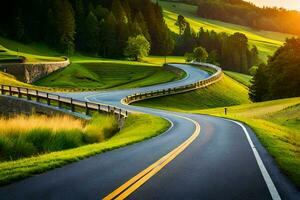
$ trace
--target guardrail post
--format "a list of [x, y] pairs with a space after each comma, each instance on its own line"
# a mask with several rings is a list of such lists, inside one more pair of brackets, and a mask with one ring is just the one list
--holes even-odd
[[51, 105], [49, 104], [51, 103], [49, 97], [49, 93], [47, 93], [47, 105]]
[[29, 89], [27, 87], [26, 90], [27, 100], [31, 100], [31, 97], [29, 93]]
[[36, 101], [39, 102], [39, 100], [38, 91], [36, 89]]
[[71, 111], [74, 112], [75, 112], [75, 107], [73, 103], [73, 100], [72, 97], [70, 103], [71, 107]]
[[12, 93], [11, 86], [9, 86], [9, 95], [12, 96]]
[[1, 85], [1, 94], [4, 95], [4, 87], [5, 86]]
[[90, 115], [89, 114], [88, 102], [85, 102], [86, 111], [86, 115]]
[[128, 115], [128, 111], [126, 109], [125, 113], [125, 117], [129, 116]]
[[99, 114], [101, 111], [101, 106], [102, 105], [98, 104], [98, 110]]
[[60, 100], [60, 96], [58, 96], [58, 107], [61, 108], [62, 108], [62, 102]]
[[17, 87], [18, 93], [18, 98], [21, 98], [22, 96], [20, 91], [20, 87]]

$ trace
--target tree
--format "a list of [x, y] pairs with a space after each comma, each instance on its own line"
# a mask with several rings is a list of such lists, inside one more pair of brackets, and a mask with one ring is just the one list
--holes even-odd
[[125, 48], [124, 55], [134, 59], [135, 60], [139, 60], [146, 56], [148, 56], [150, 49], [150, 44], [147, 40], [143, 35], [139, 35], [135, 37], [130, 37], [127, 42], [127, 47]]
[[259, 101], [270, 100], [274, 99], [295, 97], [300, 96], [300, 78], [300, 38], [290, 38], [292, 39], [287, 39], [285, 44], [276, 51], [273, 56], [269, 58], [267, 65], [260, 65], [257, 70], [252, 82], [249, 95], [253, 101]]
[[254, 102], [258, 102], [263, 101], [266, 97], [268, 93], [268, 79], [266, 70], [267, 66], [263, 64], [261, 64], [258, 68], [250, 83], [252, 83], [249, 89], [249, 98]]
[[55, 40], [56, 43], [58, 48], [59, 48], [63, 51], [71, 55], [74, 51], [75, 21], [74, 16], [74, 12], [72, 7], [68, 0], [56, 0], [55, 3], [55, 8], [57, 8], [53, 10], [54, 14], [55, 24], [55, 30], [57, 38]]
[[85, 50], [89, 52], [94, 54], [97, 53], [99, 45], [99, 24], [96, 17], [92, 11], [91, 11], [87, 17], [85, 21], [84, 28], [85, 26], [85, 32], [83, 33], [84, 37]]
[[206, 50], [204, 50], [206, 49], [202, 47], [198, 47], [194, 49], [193, 53], [195, 61], [200, 62], [205, 62], [207, 60], [208, 56], [208, 54]]
[[187, 22], [186, 21], [184, 17], [185, 16], [179, 15], [178, 14], [177, 20], [175, 24], [175, 25], [179, 27], [179, 35], [183, 35], [182, 34], [184, 31], [186, 27]]

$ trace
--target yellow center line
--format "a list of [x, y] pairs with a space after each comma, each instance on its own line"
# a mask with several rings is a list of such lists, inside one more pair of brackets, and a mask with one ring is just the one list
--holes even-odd
[[194, 133], [185, 141], [180, 145], [164, 156], [139, 173], [108, 195], [104, 198], [104, 200], [108, 200], [115, 199], [120, 200], [124, 199], [134, 192], [136, 190], [148, 180], [157, 173], [165, 166], [169, 163], [188, 147], [198, 136], [200, 133], [200, 127], [199, 123], [191, 119], [185, 117], [177, 116], [183, 118], [184, 118], [194, 123], [196, 128], [195, 129]]

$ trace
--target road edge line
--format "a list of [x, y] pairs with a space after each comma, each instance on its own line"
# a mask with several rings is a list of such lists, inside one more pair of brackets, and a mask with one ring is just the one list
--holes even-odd
[[270, 193], [273, 200], [281, 200], [281, 198], [277, 190], [275, 185], [272, 180], [272, 179], [265, 166], [254, 144], [247, 129], [246, 128], [241, 122], [233, 121], [235, 120], [225, 119], [226, 120], [234, 123], [240, 126], [243, 130], [247, 138], [247, 140], [252, 150], [258, 165], [262, 175]]

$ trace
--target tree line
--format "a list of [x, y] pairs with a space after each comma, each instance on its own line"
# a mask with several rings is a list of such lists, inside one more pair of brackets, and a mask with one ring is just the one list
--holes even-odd
[[240, 33], [235, 33], [231, 35], [224, 33], [217, 33], [214, 31], [209, 31], [202, 28], [196, 33], [190, 26], [183, 16], [179, 15], [176, 24], [178, 26], [180, 35], [178, 36], [175, 47], [174, 53], [178, 55], [182, 55], [186, 53], [191, 53], [197, 47], [203, 47], [208, 53], [208, 57], [205, 61], [216, 64], [221, 65], [223, 69], [228, 70], [236, 71], [237, 72], [248, 73], [250, 68], [255, 65], [259, 62], [258, 55], [258, 51], [256, 46], [250, 47], [248, 43], [248, 38], [244, 34]]
[[24, 42], [44, 42], [64, 52], [71, 54], [76, 50], [106, 57], [122, 57], [129, 38], [141, 35], [147, 39], [151, 46], [151, 54], [164, 55], [171, 53], [174, 47], [174, 43], [169, 30], [163, 19], [161, 7], [150, 0], [52, 0], [8, 0], [0, 13], [0, 35]]
[[252, 81], [252, 85], [250, 89], [249, 95], [252, 101], [257, 102], [275, 99], [295, 97], [299, 97], [300, 95], [300, 38], [291, 38], [286, 40], [285, 44], [276, 51], [273, 56], [270, 57], [267, 64], [261, 64], [258, 68], [256, 73]]
[[180, 0], [183, 2], [192, 4], [198, 6], [197, 13], [198, 16], [205, 18], [213, 19], [236, 24], [253, 27], [253, 29], [262, 30], [281, 32], [293, 34], [300, 35], [300, 28], [299, 24], [300, 18], [300, 12], [296, 11], [290, 11], [282, 8], [270, 7], [266, 7], [260, 8], [251, 3], [241, 0]]

